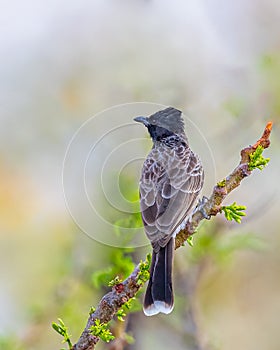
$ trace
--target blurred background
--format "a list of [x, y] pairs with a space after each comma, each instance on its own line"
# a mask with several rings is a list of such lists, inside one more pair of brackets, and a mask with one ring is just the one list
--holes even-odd
[[[33, 1], [15, 1], [1, 2], [0, 21], [0, 104], [1, 108], [0, 155], [0, 349], [61, 349], [61, 339], [50, 326], [60, 316], [69, 328], [75, 342], [85, 325], [90, 307], [95, 306], [106, 291], [107, 276], [128, 273], [133, 264], [144, 258], [150, 250], [141, 227], [136, 239], [123, 240], [122, 229], [139, 227], [137, 188], [141, 164], [151, 145], [144, 128], [131, 122], [134, 116], [160, 110], [162, 105], [175, 107], [184, 111], [186, 118], [186, 127], [192, 147], [201, 157], [206, 169], [206, 183], [202, 195], [210, 195], [212, 186], [226, 176], [239, 163], [239, 150], [258, 139], [269, 119], [274, 121], [271, 146], [264, 154], [272, 160], [263, 172], [256, 170], [227, 200], [228, 205], [235, 201], [248, 207], [242, 224], [228, 222], [221, 216], [203, 224], [194, 240], [194, 246], [178, 249], [175, 259], [176, 306], [172, 315], [147, 318], [140, 311], [131, 313], [121, 329], [134, 337], [134, 343], [126, 345], [125, 349], [224, 349], [261, 349], [278, 350], [280, 345], [279, 324], [280, 302], [279, 166], [280, 60], [280, 6], [277, 0], [237, 0], [233, 2], [212, 0], [168, 1], [153, 0]], [[93, 204], [91, 211], [80, 190], [84, 181], [89, 186], [87, 196]], [[127, 200], [126, 207], [119, 208], [110, 202], [121, 195]], [[107, 137], [98, 151], [92, 148], [106, 133]], [[112, 326], [113, 333], [121, 331], [116, 321]], [[98, 347], [106, 349], [109, 345], [99, 342]], [[103, 220], [96, 220], [95, 208]], [[119, 134], [114, 132], [118, 125], [122, 126]]]

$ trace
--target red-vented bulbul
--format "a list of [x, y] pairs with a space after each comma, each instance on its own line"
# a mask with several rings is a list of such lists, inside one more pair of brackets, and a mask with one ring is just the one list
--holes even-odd
[[172, 271], [175, 235], [180, 231], [180, 226], [187, 218], [191, 212], [195, 201], [203, 185], [204, 175], [202, 166], [198, 156], [191, 151], [184, 130], [184, 123], [182, 117], [182, 112], [174, 108], [170, 107], [146, 117], [135, 117], [135, 121], [143, 123], [147, 128], [153, 141], [153, 147], [143, 165], [140, 183], [140, 203], [142, 218], [146, 234], [151, 242], [153, 250], [150, 272], [150, 278], [144, 300], [144, 313], [148, 316], [154, 315], [161, 312], [167, 314], [172, 311], [174, 304], [172, 281]]

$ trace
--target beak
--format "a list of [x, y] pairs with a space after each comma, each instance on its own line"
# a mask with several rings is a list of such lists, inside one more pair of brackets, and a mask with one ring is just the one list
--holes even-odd
[[143, 124], [147, 127], [149, 124], [149, 123], [146, 117], [140, 116], [135, 118], [134, 117], [134, 121], [139, 122]]

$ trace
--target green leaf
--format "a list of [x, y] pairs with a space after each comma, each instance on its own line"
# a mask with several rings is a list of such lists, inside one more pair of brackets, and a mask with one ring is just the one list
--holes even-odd
[[226, 179], [223, 179], [223, 180], [217, 183], [217, 187], [221, 187], [219, 188], [225, 187], [226, 183]]
[[264, 149], [260, 144], [253, 153], [249, 155], [250, 159], [249, 164], [248, 162], [248, 167], [250, 171], [255, 169], [257, 168], [261, 170], [267, 165], [270, 160], [270, 158], [264, 158], [262, 155]]
[[194, 244], [193, 243], [193, 239], [194, 239], [193, 235], [192, 235], [188, 237], [186, 241], [187, 241], [188, 245], [189, 244], [192, 248]]
[[122, 281], [123, 280], [118, 277], [120, 276], [117, 276], [112, 280], [108, 283], [109, 288], [110, 287], [112, 287], [121, 283]]
[[121, 309], [119, 309], [116, 313], [116, 317], [117, 315], [118, 320], [123, 322], [125, 321], [124, 318], [126, 315], [126, 314], [123, 309], [122, 307]]
[[68, 330], [64, 323], [62, 319], [58, 318], [58, 323], [53, 322], [52, 324], [52, 328], [59, 334], [64, 338], [62, 342], [65, 343], [67, 343], [69, 347], [70, 350], [72, 346], [72, 344], [70, 338], [71, 335], [68, 334]]
[[96, 319], [93, 325], [89, 328], [91, 334], [97, 337], [106, 342], [108, 342], [114, 339], [115, 339], [108, 327], [108, 324], [106, 323], [101, 323], [99, 319]]
[[232, 205], [228, 206], [224, 206], [220, 209], [224, 212], [224, 214], [227, 220], [231, 221], [234, 220], [238, 223], [241, 223], [241, 220], [243, 216], [246, 216], [246, 213], [243, 211], [246, 210], [246, 206], [238, 205], [237, 205], [235, 201]]
[[96, 308], [92, 306], [90, 309], [89, 314], [89, 315], [93, 314], [96, 310]]
[[145, 261], [140, 260], [139, 268], [140, 270], [137, 277], [137, 284], [140, 285], [144, 284], [149, 278], [150, 276], [150, 272], [149, 272], [151, 261], [151, 254], [148, 254]]

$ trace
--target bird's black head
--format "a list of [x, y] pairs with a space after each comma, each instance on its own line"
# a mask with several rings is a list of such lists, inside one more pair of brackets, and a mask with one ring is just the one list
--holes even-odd
[[169, 107], [165, 109], [157, 112], [148, 117], [138, 117], [134, 118], [135, 121], [143, 123], [147, 127], [150, 134], [154, 142], [155, 141], [160, 141], [170, 136], [175, 135], [180, 135], [185, 136], [184, 129], [184, 123], [182, 117], [182, 112], [172, 107]]

